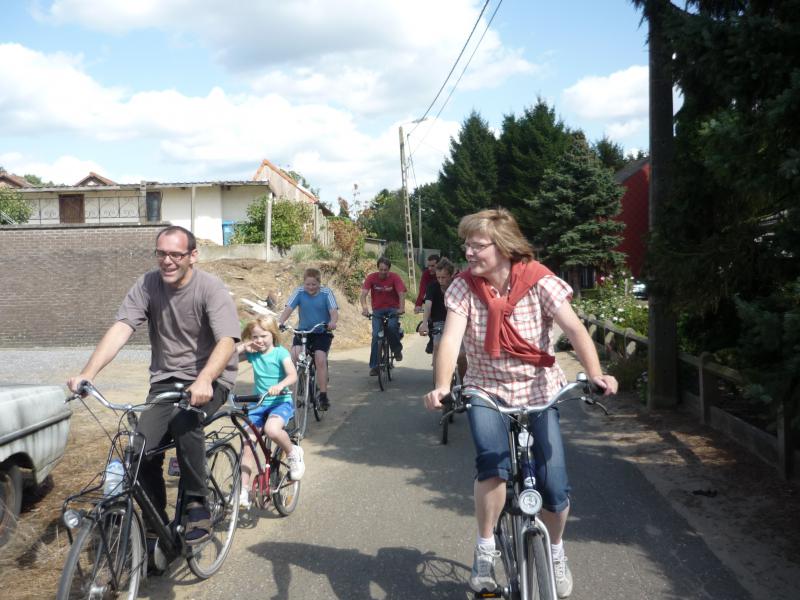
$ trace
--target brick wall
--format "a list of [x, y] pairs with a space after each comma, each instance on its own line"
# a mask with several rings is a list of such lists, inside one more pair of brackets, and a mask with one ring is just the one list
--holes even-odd
[[[118, 307], [130, 287], [140, 275], [156, 266], [152, 254], [155, 247], [155, 235], [165, 224], [131, 224], [127, 225], [72, 225], [0, 227], [0, 347], [29, 347], [95, 345], [111, 324]], [[134, 335], [133, 343], [147, 344], [147, 329]]]

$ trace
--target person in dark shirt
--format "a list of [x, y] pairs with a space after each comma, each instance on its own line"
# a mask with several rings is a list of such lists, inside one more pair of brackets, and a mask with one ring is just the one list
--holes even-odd
[[418, 293], [415, 303], [414, 313], [422, 313], [424, 309], [423, 305], [425, 298], [427, 289], [430, 284], [436, 282], [436, 278], [435, 269], [437, 264], [440, 259], [439, 255], [434, 254], [429, 256], [426, 261], [427, 265], [426, 269], [421, 275]]
[[[433, 360], [435, 365], [436, 355], [447, 315], [447, 311], [444, 299], [444, 293], [452, 282], [455, 274], [455, 266], [446, 258], [441, 258], [435, 267], [436, 280], [430, 283], [426, 290], [423, 308], [423, 321], [418, 330], [420, 335], [430, 335], [433, 343]], [[463, 351], [459, 356], [459, 370], [462, 376], [466, 369]]]

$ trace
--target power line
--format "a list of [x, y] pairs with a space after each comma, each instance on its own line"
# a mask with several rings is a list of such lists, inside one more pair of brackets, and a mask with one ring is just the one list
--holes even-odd
[[413, 132], [416, 128], [427, 116], [449, 80], [468, 45], [490, 1], [491, 0], [486, 0], [486, 1], [478, 16], [466, 41], [442, 85], [422, 117], [418, 121], [416, 125], [409, 134]]
[[[451, 89], [447, 97], [439, 110], [433, 120], [436, 122], [449, 101], [471, 62], [490, 27], [502, 3], [502, 0], [500, 0], [491, 16], [483, 33], [479, 39], [469, 58], [463, 68], [458, 78]], [[433, 127], [430, 127], [418, 144], [417, 149], [422, 144]], [[412, 150], [411, 151], [409, 139], [409, 160], [411, 160], [416, 149]]]

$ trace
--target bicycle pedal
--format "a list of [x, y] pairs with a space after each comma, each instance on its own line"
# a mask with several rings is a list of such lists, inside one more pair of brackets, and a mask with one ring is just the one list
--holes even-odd
[[475, 592], [473, 597], [477, 599], [490, 598], [503, 598], [502, 591], [498, 588], [497, 590], [491, 591], [484, 590], [480, 592]]
[[180, 468], [177, 457], [171, 457], [169, 462], [168, 471], [168, 476], [180, 476]]

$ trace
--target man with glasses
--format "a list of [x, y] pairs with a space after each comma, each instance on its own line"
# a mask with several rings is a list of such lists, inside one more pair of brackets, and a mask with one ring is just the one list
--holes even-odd
[[[220, 407], [236, 379], [238, 360], [235, 348], [240, 336], [239, 322], [234, 304], [222, 281], [215, 276], [193, 268], [198, 259], [195, 236], [184, 227], [170, 226], [158, 232], [154, 254], [158, 267], [140, 277], [129, 291], [117, 313], [115, 323], [108, 329], [79, 375], [68, 379], [67, 386], [76, 392], [81, 381], [92, 381], [104, 367], [112, 361], [137, 328], [147, 322], [151, 351], [149, 402], [158, 394], [175, 388], [175, 383], [183, 383], [191, 395], [190, 403], [210, 416]], [[145, 437], [145, 452], [174, 438], [186, 500], [187, 523], [184, 538], [189, 545], [209, 539], [211, 531], [210, 513], [205, 503], [207, 493], [203, 418], [199, 413], [174, 408], [171, 404], [155, 405], [140, 415], [137, 431]], [[163, 475], [163, 454], [141, 461], [139, 480], [152, 499], [163, 520], [167, 522], [165, 485]]]

